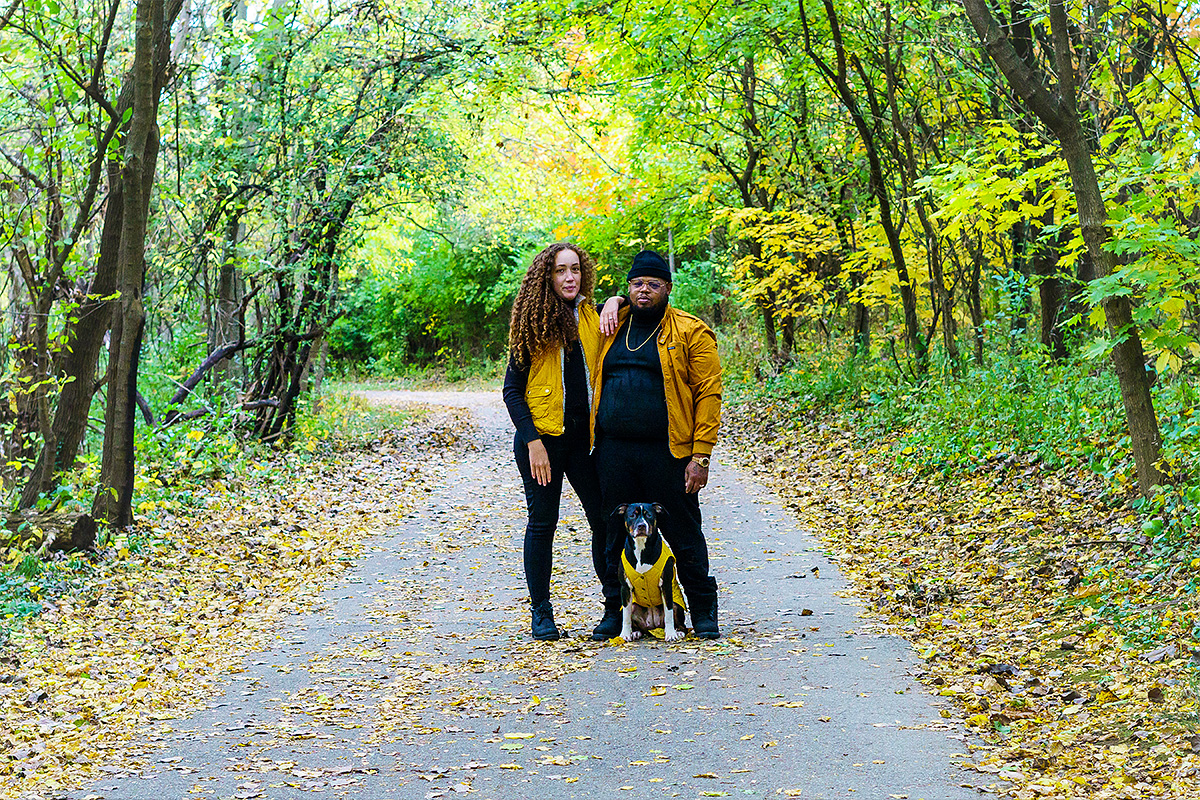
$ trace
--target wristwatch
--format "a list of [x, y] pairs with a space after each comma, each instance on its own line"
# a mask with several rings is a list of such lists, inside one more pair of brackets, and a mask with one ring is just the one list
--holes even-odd
[[701, 467], [706, 469], [709, 468], [710, 462], [710, 457], [696, 455], [692, 457], [692, 461]]

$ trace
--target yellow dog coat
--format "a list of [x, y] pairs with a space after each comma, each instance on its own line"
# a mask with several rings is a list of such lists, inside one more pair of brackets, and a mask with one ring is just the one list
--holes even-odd
[[[661, 589], [662, 576], [668, 559], [673, 557], [673, 552], [664, 537], [659, 557], [650, 568], [644, 572], [639, 572], [629, 560], [626, 553], [622, 550], [622, 562], [626, 579], [630, 585], [634, 603], [648, 607], [663, 606], [663, 600]], [[686, 610], [686, 603], [677, 577], [672, 582], [673, 602]]]

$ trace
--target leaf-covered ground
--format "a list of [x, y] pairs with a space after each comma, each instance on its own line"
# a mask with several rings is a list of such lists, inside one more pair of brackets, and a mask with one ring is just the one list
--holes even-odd
[[733, 410], [725, 447], [739, 454], [800, 521], [819, 535], [860, 596], [915, 648], [928, 665], [923, 682], [953, 705], [943, 713], [980, 737], [964, 766], [990, 776], [990, 789], [1016, 798], [1200, 798], [1200, 739], [1197, 735], [1200, 647], [1196, 641], [1198, 562], [1147, 556], [1148, 539], [1129, 513], [1114, 509], [1086, 479], [1006, 458], [963, 478], [933, 481], [896, 471], [888, 442], [865, 443], [838, 426], [788, 423], [777, 408], [767, 403]]
[[[957, 482], [933, 483], [895, 472], [886, 443], [864, 446], [846, 431], [820, 425], [786, 430], [768, 406], [731, 411], [722, 453], [745, 456], [788, 509], [726, 468], [715, 471], [705, 505], [727, 636], [718, 642], [596, 644], [584, 638], [598, 611], [578, 511], [566, 513], [559, 538], [554, 587], [558, 617], [574, 636], [552, 644], [530, 642], [519, 560], [520, 495], [494, 397], [485, 413], [483, 451], [442, 448], [470, 427], [461, 411], [430, 413], [422, 424], [326, 462], [296, 463], [287, 478], [210, 486], [211, 500], [199, 514], [151, 512], [127, 553], [100, 558], [86, 592], [48, 600], [46, 612], [17, 628], [0, 661], [1, 793], [11, 797], [59, 798], [90, 778], [108, 776], [80, 797], [148, 797], [169, 794], [248, 798], [330, 792], [355, 796], [560, 796], [845, 796], [971, 797], [979, 786], [1011, 797], [1199, 797], [1193, 586], [1196, 564], [1149, 562], [1142, 530], [1083, 481], [1008, 459]], [[927, 720], [929, 696], [906, 688], [907, 657], [871, 618], [911, 641], [923, 679], [942, 711]], [[851, 581], [843, 585], [810, 536], [817, 536]], [[867, 619], [855, 619], [854, 597], [864, 598]], [[977, 775], [953, 775], [951, 759]]]
[[202, 704], [229, 675], [243, 671], [247, 654], [272, 644], [281, 616], [307, 608], [321, 588], [359, 553], [364, 535], [408, 508], [422, 473], [417, 453], [434, 451], [454, 441], [457, 422], [445, 411], [425, 417], [401, 435], [394, 433], [326, 462], [297, 462], [283, 457], [262, 469], [259, 477], [237, 483], [209, 482], [202, 509], [172, 514], [159, 510], [139, 518], [139, 533], [99, 554], [84, 591], [43, 600], [44, 612], [16, 627], [0, 654], [0, 739], [7, 757], [0, 761], [0, 794], [11, 797], [45, 797], [117, 766], [136, 762], [172, 731], [173, 720]]
[[[757, 483], [719, 462], [703, 501], [715, 573], [721, 583], [723, 639], [713, 642], [593, 642], [585, 636], [599, 616], [599, 595], [577, 504], [568, 502], [557, 539], [553, 591], [556, 616], [571, 636], [555, 643], [532, 642], [520, 557], [524, 508], [512, 456], [511, 431], [496, 392], [474, 405], [465, 448], [420, 459], [419, 483], [392, 482], [403, 501], [402, 513], [381, 516], [350, 568], [331, 580], [305, 613], [291, 614], [262, 637], [264, 651], [226, 666], [214, 659], [195, 714], [185, 708], [147, 707], [136, 731], [107, 728], [88, 743], [104, 777], [77, 791], [57, 792], [29, 783], [30, 797], [141, 799], [192, 796], [281, 800], [318, 794], [373, 799], [471, 795], [486, 799], [733, 797], [900, 797], [963, 800], [976, 796], [975, 777], [952, 766], [953, 753], [966, 751], [967, 733], [935, 710], [946, 702], [919, 690], [908, 675], [924, 667], [903, 641], [859, 617], [859, 604], [836, 593], [847, 587], [818, 546]], [[378, 483], [402, 457], [374, 451], [344, 478], [314, 472], [309, 481], [336, 481], [304, 496], [307, 509], [374, 496], [381, 511], [398, 505]], [[361, 532], [339, 513], [334, 519], [351, 539]]]

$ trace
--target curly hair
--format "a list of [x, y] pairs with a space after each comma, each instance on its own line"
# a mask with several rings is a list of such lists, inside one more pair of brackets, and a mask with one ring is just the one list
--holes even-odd
[[596, 275], [595, 265], [590, 255], [577, 245], [569, 243], [555, 243], [545, 248], [535, 256], [526, 273], [512, 307], [509, 341], [510, 357], [514, 365], [521, 369], [528, 368], [536, 356], [551, 347], [563, 347], [578, 339], [578, 330], [573, 305], [563, 301], [554, 291], [552, 278], [558, 254], [565, 250], [571, 250], [578, 256], [581, 270], [580, 302], [590, 302], [594, 290]]

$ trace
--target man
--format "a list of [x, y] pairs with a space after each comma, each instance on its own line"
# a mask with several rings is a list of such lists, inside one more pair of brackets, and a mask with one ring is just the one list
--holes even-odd
[[[621, 310], [621, 327], [602, 346], [600, 387], [593, 401], [596, 406], [596, 459], [604, 508], [608, 511], [625, 502], [656, 502], [667, 510], [659, 526], [675, 554], [678, 572], [698, 638], [718, 639], [717, 583], [709, 573], [708, 547], [702, 532], [698, 493], [708, 482], [710, 456], [717, 440], [721, 401], [721, 370], [713, 331], [699, 318], [670, 306], [671, 272], [661, 254], [649, 250], [638, 253], [627, 275], [630, 303]], [[593, 633], [593, 640], [604, 640], [618, 635], [622, 624], [619, 575], [624, 535], [620, 520], [610, 517], [607, 532], [607, 573], [604, 579], [605, 615]]]

